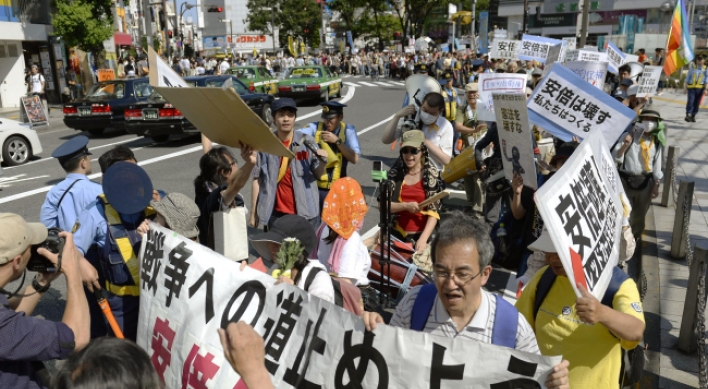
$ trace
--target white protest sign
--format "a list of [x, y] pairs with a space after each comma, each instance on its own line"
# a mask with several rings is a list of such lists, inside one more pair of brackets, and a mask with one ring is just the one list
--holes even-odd
[[566, 51], [565, 61], [598, 61], [605, 62], [607, 61], [607, 57], [606, 53], [600, 53], [595, 51], [591, 51], [583, 49], [578, 49], [576, 50], [570, 50]]
[[621, 67], [625, 60], [625, 53], [619, 50], [615, 44], [610, 41], [607, 46], [606, 51], [607, 56], [609, 65], [608, 70], [614, 74], [618, 74], [619, 67]]
[[582, 48], [584, 50], [597, 52], [599, 51], [597, 47], [595, 46], [589, 46], [587, 45]]
[[497, 38], [502, 39], [506, 39], [508, 36], [508, 34], [506, 29], [498, 29], [494, 30], [494, 38], [497, 39]]
[[584, 80], [602, 90], [604, 86], [608, 67], [608, 62], [569, 61], [564, 63], [564, 67], [570, 70]]
[[490, 56], [491, 58], [500, 59], [517, 59], [518, 57], [519, 50], [521, 46], [521, 41], [515, 40], [497, 39], [495, 34], [495, 38], [492, 45]]
[[546, 62], [544, 68], [544, 74], [546, 74], [550, 68], [553, 63], [558, 62], [563, 62], [561, 55], [563, 50], [563, 44], [556, 44], [549, 48], [547, 57]]
[[577, 37], [564, 37], [561, 39], [565, 42], [566, 48], [566, 50], [572, 50], [576, 49], [577, 45]]
[[149, 72], [150, 85], [154, 87], [190, 87], [181, 76], [176, 73], [169, 65], [162, 60], [151, 46], [149, 46], [148, 51], [149, 69], [154, 70]]
[[631, 62], [638, 62], [639, 58], [639, 56], [632, 54], [625, 54], [625, 58], [623, 64]]
[[525, 93], [527, 78], [527, 74], [505, 73], [484, 73], [479, 75], [478, 81], [479, 99], [482, 103], [478, 113], [478, 120], [489, 121], [494, 121], [496, 120], [492, 93]]
[[299, 288], [284, 284], [275, 285], [275, 279], [250, 267], [241, 272], [239, 265], [206, 248], [150, 222], [150, 231], [142, 241], [140, 310], [137, 344], [146, 350], [166, 388], [198, 387], [221, 388], [243, 388], [245, 384], [226, 360], [217, 331], [232, 322], [245, 321], [264, 337], [266, 365], [274, 387], [345, 388], [418, 388], [441, 387], [490, 388], [510, 382], [541, 388], [553, 366], [560, 362], [561, 357], [545, 357], [474, 341], [433, 336], [420, 332], [380, 324], [374, 332], [366, 333], [361, 318], [311, 295]]
[[611, 278], [612, 272], [618, 261], [621, 229], [622, 207], [618, 194], [615, 190], [617, 182], [609, 182], [617, 176], [607, 177], [607, 160], [615, 171], [610, 152], [600, 131], [594, 131], [580, 145], [560, 170], [553, 175], [535, 194], [535, 201], [563, 265], [565, 271], [572, 284], [577, 296], [581, 296], [576, 284], [581, 284], [600, 301], [603, 297]]
[[637, 97], [643, 97], [645, 98], [655, 96], [658, 84], [663, 68], [662, 66], [645, 66], [642, 74], [638, 81], [639, 89], [637, 93]]
[[521, 47], [519, 54], [519, 59], [524, 60], [535, 60], [545, 64], [548, 53], [550, 47], [557, 44], [563, 44], [562, 40], [524, 34], [522, 38]]
[[519, 173], [523, 177], [524, 185], [536, 190], [538, 186], [530, 127], [529, 125], [525, 94], [505, 94], [493, 93], [494, 107], [497, 120], [498, 133], [505, 175], [507, 179], [512, 180], [515, 173]]
[[570, 141], [573, 135], [583, 139], [587, 137], [590, 131], [599, 128], [604, 135], [606, 144], [614, 144], [624, 130], [629, 126], [636, 116], [635, 112], [597, 88], [588, 88], [585, 80], [579, 77], [573, 72], [556, 62], [552, 66], [548, 74], [539, 82], [527, 104], [530, 122], [539, 126], [562, 140]]

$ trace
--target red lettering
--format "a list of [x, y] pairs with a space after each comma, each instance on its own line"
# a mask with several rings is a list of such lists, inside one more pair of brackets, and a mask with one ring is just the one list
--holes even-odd
[[171, 350], [176, 332], [169, 326], [169, 320], [164, 320], [157, 318], [154, 328], [151, 345], [153, 352], [151, 360], [161, 380], [164, 382], [164, 372], [171, 362]]
[[207, 352], [205, 356], [199, 355], [199, 346], [195, 344], [190, 351], [183, 368], [182, 383], [182, 389], [186, 389], [190, 388], [197, 389], [207, 389], [206, 383], [213, 378], [221, 367], [213, 362], [214, 356]]

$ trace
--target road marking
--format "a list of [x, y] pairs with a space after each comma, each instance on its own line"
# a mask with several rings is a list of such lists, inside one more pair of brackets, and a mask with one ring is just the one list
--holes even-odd
[[351, 87], [358, 87], [359, 85], [355, 83], [347, 82], [343, 82], [344, 85]]
[[0, 188], [9, 188], [13, 184], [19, 182], [28, 181], [43, 178], [48, 178], [50, 175], [40, 175], [42, 176], [23, 178], [27, 174], [20, 174], [15, 176], [10, 177], [0, 178]]
[[38, 133], [40, 132], [36, 133], [39, 135], [43, 135], [60, 132], [69, 131], [77, 131], [71, 128], [67, 128], [65, 129], [55, 130], [46, 132]]
[[[146, 160], [138, 163], [139, 166], [144, 166], [170, 159], [202, 150], [202, 145], [200, 145], [179, 151]], [[0, 204], [7, 203], [37, 194], [48, 192], [53, 186], [46, 186], [29, 191], [20, 193], [0, 199]], [[348, 88], [347, 92], [340, 101], [341, 103], [345, 103], [352, 99], [355, 93], [355, 88]], [[296, 121], [300, 121], [321, 114], [321, 109], [297, 118]], [[94, 179], [100, 177], [103, 173], [96, 173], [88, 176], [89, 179]], [[109, 146], [110, 145], [96, 146], [96, 148]], [[115, 144], [128, 142], [126, 141], [122, 141], [120, 142], [116, 142]], [[365, 129], [367, 132], [369, 129]], [[128, 140], [129, 141], [135, 138]]]
[[394, 85], [383, 82], [374, 82], [377, 84], [384, 86], [391, 87], [389, 86], [394, 86]]
[[394, 116], [394, 115], [391, 116], [377, 123], [362, 130], [358, 132], [357, 131], [357, 135], [361, 135], [385, 123], [390, 121]]
[[394, 81], [390, 81], [391, 83], [402, 86], [405, 86], [405, 83], [403, 82]]
[[[666, 102], [669, 102], [681, 105], [685, 105], [686, 103], [685, 101], [677, 100], [664, 97], [656, 96], [656, 95], [652, 98], [654, 99]], [[708, 109], [708, 105], [701, 105], [700, 108], [707, 109]]]
[[373, 87], [377, 87], [377, 85], [361, 81], [359, 81], [359, 83], [364, 85]]

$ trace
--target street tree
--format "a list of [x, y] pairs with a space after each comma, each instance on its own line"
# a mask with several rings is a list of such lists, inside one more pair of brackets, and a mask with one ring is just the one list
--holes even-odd
[[433, 9], [440, 7], [447, 7], [449, 3], [457, 3], [449, 0], [386, 0], [398, 17], [404, 31], [416, 37], [423, 36], [425, 24], [431, 17]]
[[[271, 16], [275, 26], [279, 27], [279, 41], [282, 48], [286, 45], [288, 35], [305, 39], [311, 47], [319, 47], [319, 32], [321, 24], [321, 9], [316, 0], [248, 0], [247, 5], [249, 12], [247, 18], [243, 20], [248, 26], [249, 30], [271, 35]], [[270, 10], [263, 10], [267, 7], [273, 8], [272, 15]]]
[[111, 8], [112, 0], [55, 0], [56, 12], [52, 18], [52, 23], [55, 35], [61, 36], [68, 47], [78, 46], [82, 50], [98, 55], [104, 50], [103, 42], [111, 37], [114, 31]]

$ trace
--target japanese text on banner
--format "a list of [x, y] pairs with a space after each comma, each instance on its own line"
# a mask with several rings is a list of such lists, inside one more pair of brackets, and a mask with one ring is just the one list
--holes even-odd
[[527, 78], [526, 74], [487, 73], [482, 73], [479, 77], [478, 83], [479, 87], [479, 98], [482, 102], [482, 106], [478, 113], [478, 119], [488, 121], [496, 121], [492, 93], [525, 93]]
[[517, 59], [521, 43], [520, 41], [516, 40], [498, 39], [494, 39], [492, 46], [491, 57], [494, 58]]
[[597, 62], [575, 61], [564, 62], [564, 67], [570, 70], [578, 76], [599, 89], [603, 90], [607, 73], [607, 69], [608, 65], [607, 62]]
[[625, 56], [626, 56], [623, 52], [619, 50], [615, 44], [610, 41], [606, 49], [607, 58], [609, 63], [608, 69], [611, 73], [618, 74], [619, 69], [625, 61]]
[[638, 81], [639, 88], [637, 93], [637, 97], [651, 97], [655, 95], [657, 90], [658, 84], [663, 68], [662, 66], [645, 66], [642, 74]]
[[494, 93], [493, 98], [497, 121], [499, 138], [505, 175], [507, 179], [512, 180], [514, 174], [519, 174], [523, 177], [524, 185], [537, 190], [537, 180], [533, 148], [526, 104], [526, 94], [500, 94]]
[[524, 60], [534, 60], [545, 63], [547, 58], [548, 52], [550, 47], [557, 44], [563, 44], [562, 40], [548, 38], [524, 34], [522, 38], [520, 51], [519, 52], [519, 59]]

